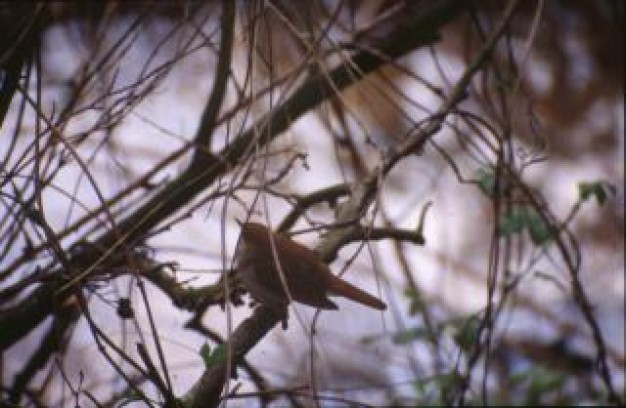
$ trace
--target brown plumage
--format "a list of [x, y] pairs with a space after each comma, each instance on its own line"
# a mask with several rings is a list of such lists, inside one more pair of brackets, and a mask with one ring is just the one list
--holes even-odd
[[387, 309], [385, 303], [332, 274], [329, 268], [316, 253], [302, 245], [280, 234], [271, 232], [263, 225], [251, 222], [242, 225], [241, 240], [237, 254], [239, 274], [243, 284], [255, 300], [268, 306], [282, 309], [288, 305], [289, 300], [276, 265], [276, 260], [272, 250], [272, 240], [291, 299], [300, 303], [323, 309], [338, 309], [335, 303], [328, 299], [329, 295], [341, 296], [370, 307], [381, 310]]

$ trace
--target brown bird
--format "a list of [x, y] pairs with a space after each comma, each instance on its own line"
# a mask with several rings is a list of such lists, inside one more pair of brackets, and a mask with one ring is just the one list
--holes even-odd
[[[341, 296], [370, 307], [380, 310], [386, 310], [385, 303], [332, 274], [329, 268], [315, 252], [281, 234], [271, 232], [266, 226], [251, 222], [242, 225], [241, 240], [237, 251], [238, 271], [241, 281], [254, 300], [276, 309], [285, 309], [289, 302], [289, 298], [300, 303], [323, 309], [339, 309], [328, 297], [330, 295]], [[276, 257], [281, 264], [277, 269]], [[275, 248], [275, 257], [272, 248], [272, 241]], [[282, 271], [283, 280], [279, 271]]]

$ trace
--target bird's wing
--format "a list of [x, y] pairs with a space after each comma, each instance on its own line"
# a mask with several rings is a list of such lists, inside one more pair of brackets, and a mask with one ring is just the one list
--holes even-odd
[[[337, 309], [337, 307], [328, 297], [328, 277], [329, 271], [327, 265], [323, 263], [316, 254], [307, 248], [296, 242], [277, 234], [276, 244], [281, 262], [281, 266], [287, 278], [287, 284], [290, 289], [292, 298], [297, 301], [311, 306], [326, 309]], [[286, 246], [289, 250], [283, 250]], [[283, 268], [289, 268], [288, 272]], [[321, 273], [322, 270], [327, 273]]]

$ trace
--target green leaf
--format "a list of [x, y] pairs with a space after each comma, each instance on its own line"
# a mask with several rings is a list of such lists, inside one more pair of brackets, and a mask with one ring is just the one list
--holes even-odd
[[455, 326], [458, 330], [457, 332], [453, 337], [455, 343], [463, 350], [467, 351], [476, 343], [480, 321], [479, 317], [476, 315], [472, 315], [461, 324]]
[[606, 181], [601, 180], [594, 182], [582, 182], [578, 184], [579, 199], [582, 201], [587, 201], [590, 197], [594, 196], [599, 204], [602, 205], [607, 199], [609, 195], [613, 197], [616, 193], [616, 187], [612, 184]]
[[534, 376], [531, 385], [532, 390], [538, 393], [542, 393], [560, 389], [563, 385], [565, 381], [565, 378], [563, 374], [550, 370], [546, 369], [542, 369]]
[[500, 223], [500, 235], [506, 237], [513, 235], [513, 234], [522, 232], [524, 228], [527, 224], [528, 216], [526, 207], [515, 207], [502, 216]]
[[528, 230], [532, 240], [534, 244], [540, 246], [550, 241], [554, 238], [554, 234], [550, 227], [538, 213], [533, 209], [528, 212], [527, 225]]
[[533, 207], [515, 207], [502, 216], [500, 223], [500, 236], [506, 237], [528, 230], [530, 236], [534, 244], [540, 246], [550, 241], [554, 238], [554, 233], [552, 229], [536, 211]]
[[562, 389], [566, 381], [566, 377], [563, 373], [556, 372], [544, 366], [534, 366], [514, 374], [510, 378], [511, 384], [526, 388], [526, 398], [525, 405], [531, 405], [535, 406], [541, 404], [543, 395]]
[[482, 168], [477, 171], [477, 183], [481, 191], [488, 196], [492, 198], [495, 187], [495, 174], [491, 170], [487, 170]]
[[557, 389], [563, 385], [564, 376], [561, 373], [554, 371], [542, 366], [532, 366], [532, 367], [516, 373], [511, 376], [511, 380], [512, 384], [521, 385], [529, 381], [530, 388], [535, 391], [541, 392], [550, 391]]
[[396, 344], [403, 345], [421, 339], [428, 337], [428, 332], [425, 328], [421, 327], [414, 327], [396, 332], [391, 340]]
[[407, 287], [404, 291], [404, 295], [409, 299], [409, 312], [408, 310], [410, 316], [414, 316], [424, 310], [424, 303], [420, 292], [415, 288], [411, 287]]
[[204, 342], [206, 343], [202, 345], [200, 350], [199, 353], [203, 360], [210, 358], [211, 352], [211, 347], [208, 343]]
[[360, 339], [361, 344], [366, 345], [370, 345], [377, 341], [378, 341], [383, 337], [387, 337], [379, 334], [377, 334], [375, 335], [365, 336]]
[[222, 362], [225, 361], [226, 355], [226, 345], [222, 344], [212, 350], [208, 343], [205, 343], [200, 349], [199, 353], [202, 358], [204, 362], [206, 367], [210, 367]]

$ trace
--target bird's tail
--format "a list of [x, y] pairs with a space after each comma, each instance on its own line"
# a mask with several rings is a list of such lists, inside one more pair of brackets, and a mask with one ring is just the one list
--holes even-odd
[[329, 283], [328, 281], [329, 294], [345, 297], [356, 302], [379, 310], [385, 310], [388, 306], [379, 299], [369, 294], [345, 281], [333, 275]]

